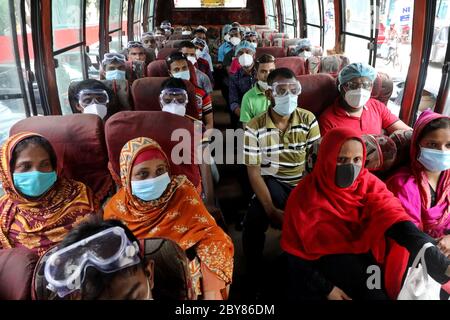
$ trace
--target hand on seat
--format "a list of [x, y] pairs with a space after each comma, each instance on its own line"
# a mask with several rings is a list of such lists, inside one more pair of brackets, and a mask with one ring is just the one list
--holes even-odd
[[266, 211], [270, 221], [270, 224], [273, 228], [281, 230], [281, 229], [283, 225], [284, 215], [284, 211], [279, 209], [275, 207], [274, 207], [269, 210]]

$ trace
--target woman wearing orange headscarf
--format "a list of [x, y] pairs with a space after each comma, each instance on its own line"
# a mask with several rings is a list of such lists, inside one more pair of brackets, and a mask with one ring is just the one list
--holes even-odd
[[2, 147], [0, 157], [0, 178], [5, 194], [0, 200], [0, 248], [25, 247], [36, 251], [40, 256], [49, 248], [61, 241], [64, 237], [74, 226], [87, 217], [96, 214], [98, 207], [91, 190], [82, 183], [64, 178], [57, 174], [57, 160], [53, 149], [49, 142], [41, 136], [33, 133], [19, 133], [9, 138]]
[[192, 248], [200, 261], [199, 273], [201, 272], [203, 289], [197, 288], [197, 293], [202, 294], [204, 299], [221, 299], [220, 291], [230, 284], [232, 279], [234, 248], [230, 238], [226, 235], [206, 209], [194, 186], [189, 182], [185, 176], [170, 176], [168, 161], [166, 156], [158, 144], [150, 138], [141, 137], [129, 141], [122, 149], [120, 156], [120, 170], [122, 187], [107, 204], [104, 211], [104, 219], [117, 219], [123, 221], [128, 227], [139, 239], [155, 237], [163, 237], [177, 242], [184, 250], [190, 252]]
[[[397, 198], [388, 190], [384, 183], [364, 168], [366, 150], [361, 135], [352, 129], [337, 128], [329, 131], [324, 137], [320, 145], [317, 161], [311, 174], [301, 181], [291, 194], [287, 203], [282, 233], [281, 246], [288, 255], [290, 299], [322, 299], [339, 300], [360, 299], [364, 300], [387, 299], [386, 291], [391, 285], [387, 276], [383, 286], [382, 279], [371, 282], [369, 278], [377, 268], [372, 268], [379, 265], [387, 275], [392, 271], [386, 267], [385, 260], [388, 253], [386, 241], [389, 237], [405, 248], [415, 256], [426, 242], [434, 243], [434, 239], [423, 233], [415, 226]], [[426, 251], [425, 258], [429, 261], [428, 272], [437, 282], [444, 283], [450, 279], [450, 262], [435, 246]], [[368, 284], [375, 285], [372, 289]]]

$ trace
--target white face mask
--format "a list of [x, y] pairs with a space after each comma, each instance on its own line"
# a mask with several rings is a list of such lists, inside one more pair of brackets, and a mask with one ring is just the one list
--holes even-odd
[[196, 49], [196, 57], [199, 58], [202, 56], [203, 52], [202, 50], [198, 49]]
[[253, 63], [253, 57], [250, 55], [246, 53], [245, 53], [241, 55], [238, 60], [240, 65], [244, 67], [250, 67]]
[[230, 35], [228, 34], [227, 33], [224, 37], [224, 39], [226, 42], [230, 42]]
[[298, 104], [298, 95], [288, 94], [287, 95], [279, 97], [274, 97], [275, 103], [274, 111], [278, 114], [283, 117], [288, 116], [293, 113], [296, 109]]
[[165, 105], [162, 107], [162, 111], [168, 112], [174, 114], [181, 116], [185, 116], [186, 110], [186, 105], [182, 104], [172, 103]]
[[299, 56], [300, 57], [305, 58], [303, 59], [307, 59], [311, 57], [312, 57], [312, 53], [309, 51], [304, 51], [300, 53]]
[[182, 31], [182, 35], [191, 35], [191, 31]]
[[371, 96], [371, 91], [361, 88], [353, 90], [350, 90], [345, 93], [345, 100], [348, 104], [351, 107], [355, 109], [359, 109], [365, 105], [370, 98]]
[[188, 81], [190, 80], [190, 74], [189, 70], [185, 71], [181, 71], [177, 73], [175, 73], [174, 72], [173, 77], [176, 78], [182, 79]]
[[232, 37], [230, 40], [231, 44], [234, 46], [236, 46], [240, 44], [241, 40], [240, 38], [236, 37]]
[[103, 120], [107, 113], [107, 109], [106, 105], [102, 104], [91, 104], [84, 108], [83, 113], [86, 114], [93, 114], [97, 115], [101, 118], [102, 118]]
[[260, 88], [264, 91], [265, 91], [269, 88], [268, 83], [260, 80], [258, 80], [258, 84]]
[[253, 42], [251, 42], [250, 45], [254, 48], [256, 49], [258, 44]]
[[197, 62], [197, 61], [196, 57], [190, 56], [188, 56], [187, 58], [194, 66]]

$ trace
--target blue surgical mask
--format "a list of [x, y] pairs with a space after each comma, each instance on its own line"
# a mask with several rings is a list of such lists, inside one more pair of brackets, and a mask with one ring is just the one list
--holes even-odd
[[121, 70], [119, 70], [115, 69], [117, 70], [106, 71], [105, 76], [106, 80], [125, 80], [126, 78], [126, 72]]
[[24, 195], [30, 197], [38, 197], [42, 195], [52, 187], [55, 183], [57, 179], [57, 175], [55, 171], [50, 172], [30, 171], [32, 172], [14, 173], [13, 176], [14, 184], [17, 190]]
[[426, 148], [420, 147], [420, 154], [418, 160], [428, 171], [433, 172], [439, 172], [444, 171], [450, 169], [450, 151], [444, 151]]
[[274, 111], [281, 116], [288, 116], [293, 113], [296, 109], [298, 104], [298, 95], [288, 94], [287, 95], [274, 97], [275, 102]]
[[171, 180], [167, 172], [155, 178], [143, 180], [135, 181], [131, 181], [132, 194], [144, 201], [151, 201], [160, 198], [166, 189], [169, 184]]
[[182, 79], [188, 81], [190, 80], [190, 73], [188, 69], [187, 71], [183, 71], [176, 73], [173, 74], [174, 79], [175, 78]]

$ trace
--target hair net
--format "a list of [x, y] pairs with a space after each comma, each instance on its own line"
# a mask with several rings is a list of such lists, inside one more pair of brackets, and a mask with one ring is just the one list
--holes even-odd
[[367, 64], [359, 63], [352, 63], [343, 68], [339, 74], [338, 79], [340, 84], [344, 84], [355, 78], [362, 77], [367, 77], [370, 81], [374, 81], [377, 75], [377, 71], [371, 66]]
[[312, 46], [311, 41], [309, 39], [305, 38], [298, 40], [296, 47], [296, 50], [299, 50], [303, 48], [310, 47]]
[[256, 51], [254, 47], [253, 47], [249, 41], [244, 40], [239, 43], [235, 50], [235, 54], [236, 56], [238, 52], [243, 49], [248, 49], [252, 51], [254, 54]]
[[226, 35], [230, 30], [232, 27], [230, 24], [228, 24], [224, 26], [222, 30], [222, 37]]

